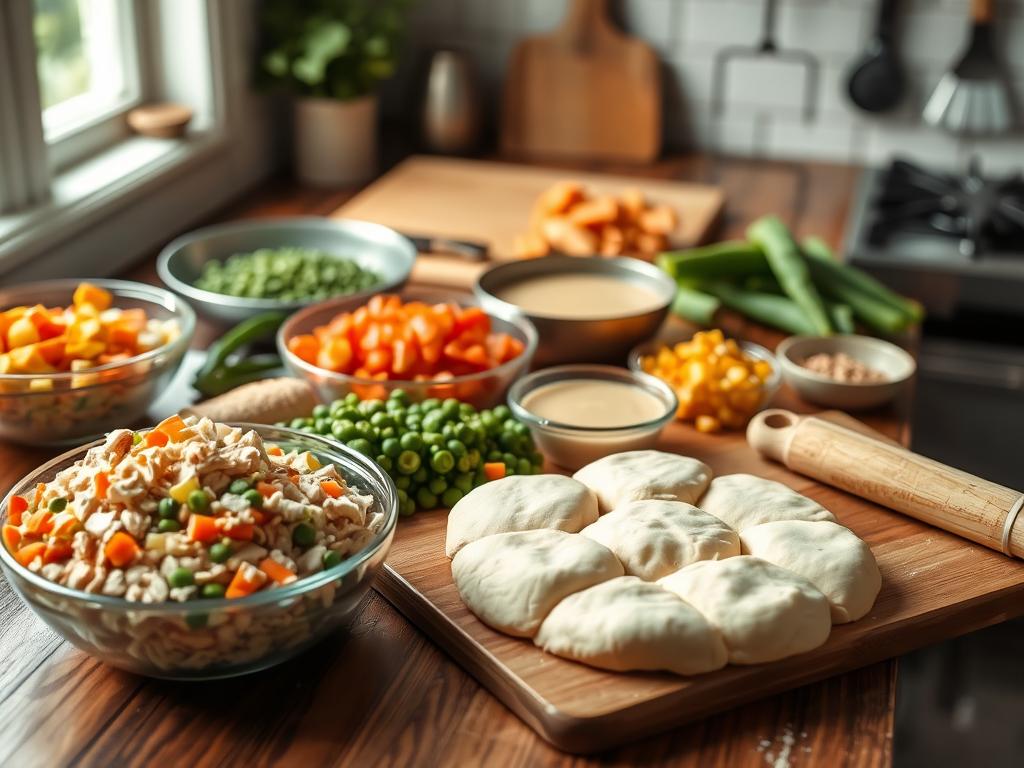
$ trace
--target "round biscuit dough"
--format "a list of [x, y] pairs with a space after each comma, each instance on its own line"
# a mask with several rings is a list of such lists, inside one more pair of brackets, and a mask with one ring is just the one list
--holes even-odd
[[580, 532], [611, 550], [623, 564], [626, 574], [652, 582], [699, 560], [721, 559], [741, 554], [738, 534], [717, 518], [685, 502], [648, 499], [628, 502], [606, 514]]
[[598, 518], [597, 498], [586, 486], [567, 476], [551, 474], [537, 475], [514, 475], [484, 484], [474, 489], [453, 506], [448, 517], [445, 549], [447, 557], [452, 558], [466, 544], [490, 535], [500, 533], [541, 529], [557, 529], [575, 534]]
[[604, 514], [629, 501], [648, 499], [674, 500], [693, 504], [708, 486], [712, 476], [710, 468], [698, 459], [652, 450], [626, 452], [610, 455], [589, 464], [577, 471], [573, 477], [591, 489], [597, 496], [600, 514]]
[[827, 521], [814, 522], [797, 520], [771, 522], [746, 528], [740, 535], [744, 554], [749, 554], [801, 575], [815, 585], [829, 600], [833, 625], [855, 621], [866, 615], [873, 605], [881, 586], [881, 575], [874, 557], [867, 544], [846, 527]]
[[498, 630], [514, 636], [532, 637], [553, 607], [567, 596], [606, 580], [623, 575], [623, 566], [611, 551], [588, 538], [558, 530], [542, 529], [538, 530], [494, 534], [467, 544], [452, 559], [452, 572], [455, 585], [464, 603], [481, 621]]
[[747, 474], [731, 474], [717, 477], [712, 480], [706, 492], [696, 504], [702, 509], [720, 519], [734, 529], [740, 532], [749, 527], [777, 520], [820, 520], [835, 521], [833, 515], [815, 501], [798, 493], [782, 483]]
[[698, 562], [662, 579], [658, 583], [694, 606], [720, 630], [727, 646], [730, 662], [736, 664], [753, 664], [774, 661], [811, 650], [823, 644], [829, 635], [831, 624], [829, 603], [825, 596], [803, 577], [755, 557], [742, 555], [723, 560]]
[[644, 670], [665, 670], [684, 675], [695, 675], [719, 669], [727, 663], [727, 652], [721, 635], [699, 611], [662, 587], [630, 575], [606, 581], [566, 597], [553, 608], [541, 625], [533, 642], [547, 652], [597, 667], [615, 671]]

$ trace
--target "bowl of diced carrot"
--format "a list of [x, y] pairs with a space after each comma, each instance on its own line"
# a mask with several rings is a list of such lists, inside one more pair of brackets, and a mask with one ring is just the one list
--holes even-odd
[[393, 389], [403, 389], [413, 401], [453, 397], [481, 408], [497, 405], [512, 382], [527, 371], [537, 346], [537, 333], [531, 322], [519, 312], [496, 313], [483, 310], [472, 295], [412, 288], [399, 294], [379, 294], [369, 299], [331, 299], [294, 314], [278, 331], [278, 348], [291, 374], [309, 380], [327, 402], [353, 392], [363, 399], [386, 398]]
[[195, 314], [184, 301], [164, 289], [130, 281], [61, 279], [14, 286], [0, 291], [0, 440], [35, 445], [76, 444], [140, 417], [169, 384], [189, 346], [195, 327]]

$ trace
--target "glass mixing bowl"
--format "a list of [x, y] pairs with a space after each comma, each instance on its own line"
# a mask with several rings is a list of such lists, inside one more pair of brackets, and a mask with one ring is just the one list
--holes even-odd
[[[180, 602], [143, 603], [75, 590], [50, 581], [20, 565], [6, 548], [0, 544], [0, 567], [18, 594], [40, 618], [68, 641], [108, 664], [142, 675], [172, 679], [211, 679], [245, 674], [273, 666], [293, 656], [345, 624], [368, 591], [392, 544], [398, 514], [397, 492], [391, 479], [372, 461], [334, 441], [288, 429], [249, 424], [238, 425], [256, 430], [266, 442], [276, 443], [286, 450], [310, 451], [324, 464], [332, 462], [349, 484], [374, 497], [373, 511], [384, 513], [379, 529], [367, 547], [334, 567], [284, 586], [236, 599], [205, 599]], [[6, 522], [11, 496], [29, 493], [37, 483], [50, 481], [57, 473], [82, 458], [95, 442], [60, 455], [19, 481], [3, 501], [0, 516]]]

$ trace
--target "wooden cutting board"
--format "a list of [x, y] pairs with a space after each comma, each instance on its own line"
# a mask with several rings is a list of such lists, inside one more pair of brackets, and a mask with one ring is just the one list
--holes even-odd
[[[628, 187], [639, 187], [652, 202], [670, 204], [679, 214], [679, 224], [669, 238], [674, 247], [688, 247], [706, 241], [722, 212], [725, 199], [721, 190], [714, 186], [644, 178], [589, 173], [504, 163], [416, 155], [404, 161], [330, 215], [337, 218], [352, 218], [376, 222], [409, 234], [484, 242], [489, 245], [491, 258], [501, 261], [513, 258], [514, 238], [527, 230], [531, 210], [538, 196], [556, 181], [575, 178], [594, 194], [618, 194]], [[461, 259], [426, 254], [418, 259], [412, 277], [413, 282], [469, 288], [486, 265], [470, 264]]]
[[650, 46], [617, 30], [609, 20], [606, 0], [572, 0], [562, 25], [551, 34], [527, 38], [517, 45], [510, 59], [504, 94], [501, 129], [502, 150], [507, 154], [535, 159], [564, 158], [650, 162], [659, 155], [661, 142], [661, 97], [659, 60]]
[[762, 459], [737, 436], [705, 437], [686, 427], [672, 424], [663, 437], [661, 449], [702, 458], [718, 474], [746, 472], [780, 481], [821, 503], [870, 545], [883, 575], [883, 588], [870, 615], [855, 623], [834, 627], [826, 644], [811, 652], [773, 663], [746, 667], [733, 666], [692, 679], [663, 674], [605, 672], [543, 653], [529, 642], [495, 632], [478, 621], [459, 599], [444, 552], [445, 513], [422, 513], [401, 522], [386, 566], [375, 587], [547, 741], [568, 752], [591, 752], [641, 738], [707, 715], [993, 624], [1024, 613], [1024, 564], [821, 484]]

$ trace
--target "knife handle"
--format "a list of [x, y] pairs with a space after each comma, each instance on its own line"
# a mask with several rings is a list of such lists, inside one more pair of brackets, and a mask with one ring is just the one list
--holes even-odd
[[488, 250], [485, 245], [473, 242], [425, 236], [407, 236], [414, 245], [419, 253], [429, 255], [453, 255], [468, 261], [477, 262], [485, 261], [488, 256]]

